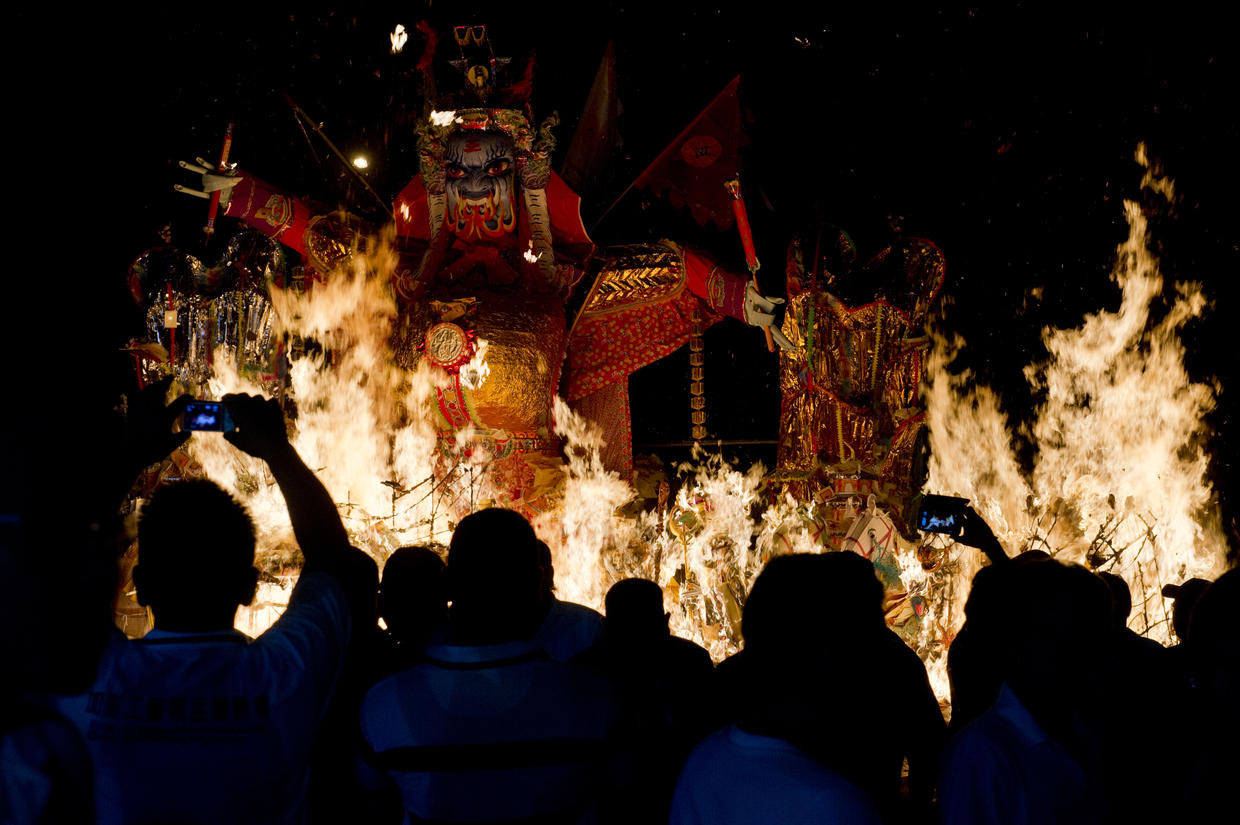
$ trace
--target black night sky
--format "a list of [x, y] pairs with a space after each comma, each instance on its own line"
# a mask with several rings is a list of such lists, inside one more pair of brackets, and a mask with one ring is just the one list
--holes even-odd
[[[437, 1], [302, 15], [227, 4], [90, 21], [44, 20], [24, 12], [16, 27], [41, 56], [8, 58], [20, 116], [8, 124], [30, 154], [9, 154], [18, 219], [9, 228], [22, 275], [6, 312], [6, 349], [30, 373], [25, 385], [78, 396], [93, 411], [123, 378], [125, 363], [114, 350], [135, 332], [136, 315], [122, 287], [128, 265], [171, 222], [176, 243], [199, 244], [202, 204], [171, 192], [173, 182], [194, 183], [175, 161], [217, 155], [226, 122], [237, 123], [231, 159], [276, 185], [374, 217], [380, 213], [317, 140], [318, 164], [282, 97], [287, 92], [344, 149], [370, 155], [370, 184], [388, 199], [417, 171], [411, 123], [420, 109], [413, 69], [422, 42], [414, 36], [403, 55], [390, 55], [387, 33], [425, 18], [442, 31], [441, 53], [454, 49], [448, 31], [453, 24], [486, 22], [498, 53], [539, 59], [533, 104], [538, 117], [558, 109], [560, 146], [566, 149], [608, 39], [616, 44], [624, 146], [612, 186], [585, 198], [587, 226], [734, 75], [741, 74], [743, 103], [752, 113], [744, 175], [766, 290], [782, 292], [782, 258], [790, 235], [821, 218], [849, 229], [866, 257], [901, 232], [934, 240], [949, 262], [942, 325], [969, 340], [963, 362], [1000, 391], [1017, 419], [1036, 406], [1019, 369], [1042, 355], [1039, 334], [1043, 325], [1074, 325], [1088, 310], [1118, 306], [1119, 293], [1108, 278], [1115, 246], [1127, 234], [1120, 201], [1139, 196], [1134, 150], [1142, 139], [1176, 183], [1180, 200], [1152, 217], [1166, 280], [1201, 280], [1214, 306], [1188, 332], [1192, 377], [1221, 381], [1215, 443], [1219, 487], [1235, 487], [1238, 432], [1233, 327], [1240, 263], [1237, 57], [1221, 18], [1194, 17], [1167, 4], [1157, 15], [1047, 12], [1038, 4], [867, 11], [764, 2], [726, 5], [631, 3], [478, 5]], [[777, 363], [756, 331], [725, 322], [707, 334], [708, 427], [718, 439], [773, 439], [778, 429]], [[696, 242], [735, 266], [743, 262], [735, 234], [700, 229], [688, 215], [632, 192], [592, 234], [599, 244], [669, 238]], [[633, 378], [635, 442], [688, 439], [687, 355], [682, 351]], [[742, 457], [774, 457], [759, 448]]]

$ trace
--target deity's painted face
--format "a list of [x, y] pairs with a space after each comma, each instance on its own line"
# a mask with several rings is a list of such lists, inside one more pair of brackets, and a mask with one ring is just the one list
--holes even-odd
[[514, 231], [516, 224], [515, 191], [515, 157], [513, 140], [506, 135], [490, 132], [466, 132], [455, 133], [449, 137], [444, 157], [446, 178], [448, 222], [452, 231], [462, 238], [478, 239], [499, 237]]

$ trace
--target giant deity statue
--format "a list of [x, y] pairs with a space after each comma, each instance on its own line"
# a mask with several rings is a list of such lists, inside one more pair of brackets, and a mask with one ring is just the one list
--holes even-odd
[[[425, 108], [416, 129], [420, 171], [395, 197], [393, 226], [398, 257], [390, 281], [400, 312], [390, 341], [391, 359], [408, 371], [427, 363], [437, 375], [432, 406], [445, 466], [452, 466], [468, 432], [465, 449], [489, 453], [486, 470], [500, 494], [493, 502], [534, 517], [554, 505], [554, 474], [545, 471], [561, 463], [561, 440], [553, 433], [553, 398], [557, 395], [601, 429], [604, 465], [629, 480], [632, 476], [631, 423], [627, 385], [629, 374], [683, 347], [692, 334], [727, 316], [770, 329], [779, 300], [760, 296], [749, 276], [727, 271], [699, 250], [669, 242], [598, 249], [581, 222], [578, 196], [551, 167], [555, 114], [536, 127], [531, 107], [532, 61], [522, 77], [505, 84], [509, 60], [495, 57], [485, 26], [457, 27], [459, 59], [451, 61], [454, 89], [427, 71]], [[227, 346], [262, 375], [265, 389], [278, 393], [285, 359], [322, 342], [278, 341], [271, 335], [263, 272], [272, 289], [314, 290], [382, 236], [348, 214], [323, 210], [237, 168], [215, 169], [201, 163], [184, 167], [203, 174], [202, 194], [219, 191], [221, 212], [282, 245], [278, 251], [239, 234], [230, 244], [224, 265], [186, 274], [184, 259], [145, 255], [131, 274], [135, 296], [147, 306], [151, 339], [173, 353], [145, 362], [148, 369], [170, 369], [191, 386], [210, 370], [211, 352]], [[221, 268], [234, 270], [228, 289], [208, 288]], [[273, 260], [292, 252], [293, 264]]]
[[[346, 213], [321, 209], [226, 163], [181, 164], [202, 176], [201, 196], [218, 192], [223, 214], [245, 225], [230, 237], [215, 267], [166, 247], [146, 253], [133, 267], [130, 286], [147, 311], [149, 339], [132, 344], [142, 375], [174, 373], [186, 388], [206, 387], [221, 351], [263, 391], [286, 398], [292, 416], [300, 402], [288, 378], [294, 361], [312, 354], [319, 369], [332, 369], [334, 342], [282, 335], [274, 318], [280, 294], [323, 291], [378, 248], [386, 253], [385, 288], [396, 309], [383, 356], [402, 373], [432, 376], [419, 410], [434, 422], [434, 458], [426, 479], [388, 478], [375, 466], [373, 484], [391, 486], [394, 523], [398, 495], [443, 496], [464, 465], [485, 475], [486, 498], [449, 496], [447, 522], [485, 503], [516, 509], [531, 519], [557, 515], [563, 503], [565, 445], [553, 421], [556, 396], [598, 429], [602, 465], [628, 483], [633, 480], [628, 376], [677, 350], [725, 315], [759, 326], [782, 348], [779, 465], [766, 480], [769, 498], [799, 502], [798, 510], [757, 553], [749, 553], [752, 537], [723, 535], [708, 528], [710, 502], [683, 489], [674, 504], [661, 489], [657, 529], [635, 543], [598, 547], [605, 579], [640, 574], [661, 581], [713, 653], [736, 649], [744, 594], [766, 555], [804, 547], [806, 534], [822, 550], [853, 550], [872, 560], [888, 592], [888, 621], [910, 640], [917, 634], [925, 604], [902, 581], [911, 557], [932, 568], [935, 560], [906, 524], [922, 481], [925, 449], [918, 395], [924, 321], [943, 281], [943, 255], [929, 242], [905, 238], [861, 265], [846, 234], [828, 227], [794, 241], [787, 259], [789, 305], [781, 328], [772, 327], [779, 300], [759, 295], [751, 278], [718, 266], [706, 252], [671, 242], [597, 248], [581, 222], [578, 196], [552, 168], [554, 114], [536, 126], [531, 107], [532, 64], [516, 82], [505, 82], [508, 60], [495, 57], [485, 27], [460, 27], [454, 33], [460, 59], [452, 61], [453, 88], [426, 72], [424, 108], [416, 130], [420, 172], [395, 196], [392, 224], [377, 231]], [[706, 111], [663, 154], [696, 175], [725, 152], [719, 140], [694, 124], [722, 120]], [[707, 181], [749, 236], [735, 182], [730, 182], [731, 207], [721, 177]], [[164, 475], [192, 471], [190, 457], [181, 454], [162, 470]], [[360, 543], [382, 556], [383, 538], [372, 533]], [[261, 480], [239, 478], [238, 483], [261, 489]], [[372, 527], [384, 528], [383, 513], [373, 513]], [[735, 92], [735, 80], [711, 107]]]

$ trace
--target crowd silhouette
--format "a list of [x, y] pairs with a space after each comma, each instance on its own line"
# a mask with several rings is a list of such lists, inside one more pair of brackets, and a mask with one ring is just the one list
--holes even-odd
[[444, 559], [430, 547], [401, 547], [379, 568], [349, 540], [329, 494], [289, 443], [279, 405], [250, 395], [225, 397], [238, 429], [223, 436], [237, 449], [265, 461], [285, 498], [305, 565], [282, 618], [253, 640], [233, 629], [237, 609], [254, 599], [255, 526], [240, 504], [210, 480], [161, 486], [141, 509], [133, 586], [154, 627], [140, 639], [128, 639], [107, 620], [117, 576], [116, 508], [136, 474], [190, 437], [173, 426], [187, 398], [165, 405], [163, 382], [133, 397], [113, 456], [84, 494], [89, 512], [77, 519], [25, 502], [1, 521], [4, 580], [17, 610], [51, 612], [6, 634], [0, 820], [6, 823], [439, 823], [1062, 823], [1205, 822], [1230, 808], [1240, 717], [1240, 572], [1173, 585], [1175, 646], [1168, 649], [1128, 629], [1133, 597], [1123, 579], [1030, 551], [1010, 558], [977, 513], [968, 511], [960, 539], [990, 559], [973, 580], [963, 626], [949, 647], [950, 727], [919, 658], [883, 621], [881, 586], [869, 561], [850, 552], [779, 555], [760, 572], [743, 607], [743, 650], [716, 666], [703, 648], [671, 634], [660, 586], [642, 579], [619, 580], [606, 595], [605, 614], [557, 598], [550, 550], [517, 512], [483, 508], [458, 523]]

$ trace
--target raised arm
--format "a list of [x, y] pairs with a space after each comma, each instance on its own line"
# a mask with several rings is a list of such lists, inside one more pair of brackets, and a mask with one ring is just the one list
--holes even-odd
[[174, 186], [175, 191], [207, 200], [218, 191], [224, 215], [240, 219], [267, 235], [282, 242], [304, 256], [307, 252], [305, 241], [307, 227], [316, 214], [309, 204], [235, 167], [223, 172], [217, 171], [200, 157], [197, 164], [181, 161], [179, 165], [188, 171], [202, 176], [199, 190], [180, 184]]
[[985, 521], [971, 506], [966, 506], [964, 513], [964, 518], [960, 534], [956, 540], [960, 543], [980, 549], [994, 565], [1009, 562], [1009, 557], [989, 526]]
[[358, 563], [358, 557], [369, 560], [361, 551], [352, 548], [336, 507], [329, 493], [288, 442], [282, 410], [276, 401], [255, 396], [233, 394], [222, 398], [236, 425], [236, 430], [224, 434], [225, 439], [243, 452], [266, 461], [285, 498], [296, 538], [305, 559], [307, 569], [341, 572]]
[[182, 161], [181, 168], [202, 175], [201, 190], [179, 185], [173, 188], [182, 193], [202, 198], [210, 198], [212, 193], [219, 192], [222, 215], [239, 219], [260, 232], [280, 242], [300, 255], [307, 266], [322, 278], [347, 261], [355, 249], [363, 247], [374, 230], [359, 218], [339, 212], [333, 212], [296, 197], [237, 168], [220, 174], [204, 166]]
[[775, 322], [777, 306], [784, 304], [784, 299], [759, 295], [750, 277], [732, 272], [717, 264], [707, 254], [686, 246], [684, 253], [687, 286], [690, 291], [707, 302], [710, 307], [717, 312], [733, 317], [752, 326], [768, 328], [774, 340], [782, 349], [789, 350], [794, 348]]

